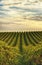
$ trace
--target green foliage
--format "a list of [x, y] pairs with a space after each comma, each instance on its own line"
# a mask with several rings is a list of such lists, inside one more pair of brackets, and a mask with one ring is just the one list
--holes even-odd
[[3, 46], [8, 45], [6, 43], [0, 40], [0, 46]]
[[21, 58], [22, 57], [20, 53], [19, 55], [19, 51], [17, 49], [7, 46], [3, 46], [1, 47], [0, 48], [0, 65], [18, 65], [19, 63], [19, 61]]
[[0, 65], [42, 65], [42, 32], [8, 32], [10, 33], [6, 32], [7, 33], [3, 32], [5, 33], [0, 33]]
[[33, 46], [31, 45], [28, 47], [23, 49], [23, 53], [22, 51], [21, 54], [18, 48], [16, 48], [8, 46], [0, 46], [0, 65], [42, 65], [42, 44], [40, 45], [39, 43], [37, 46]]
[[[27, 46], [30, 44], [34, 45], [34, 46], [42, 41], [42, 32], [4, 32], [4, 33], [0, 33], [0, 40], [1, 40], [7, 43], [7, 45], [12, 45], [12, 46], [16, 46], [18, 44], [18, 41], [19, 41], [20, 45], [22, 44], [23, 45], [23, 40], [24, 40], [24, 43]], [[20, 39], [18, 39], [20, 37], [23, 38], [21, 39], [22, 43], [20, 42]], [[22, 40], [22, 39], [24, 39]], [[20, 46], [21, 47], [21, 46]]]

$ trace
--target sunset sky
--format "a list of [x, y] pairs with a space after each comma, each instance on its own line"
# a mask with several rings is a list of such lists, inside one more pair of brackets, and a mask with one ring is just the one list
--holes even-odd
[[25, 31], [32, 30], [30, 31], [35, 30], [42, 30], [42, 0], [0, 0], [0, 32], [1, 30], [5, 30], [18, 31], [23, 31], [24, 30]]

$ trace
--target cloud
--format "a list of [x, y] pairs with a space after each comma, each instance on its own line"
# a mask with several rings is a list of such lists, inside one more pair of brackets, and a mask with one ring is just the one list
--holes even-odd
[[[42, 20], [40, 16], [42, 15], [42, 2], [39, 1], [39, 0], [0, 0], [0, 17], [20, 17], [25, 19], [31, 19], [31, 20], [34, 19], [34, 20], [37, 20], [37, 19], [39, 20], [40, 19]], [[38, 18], [36, 19], [36, 17], [38, 16]], [[40, 16], [39, 16], [40, 15]], [[39, 17], [40, 17], [40, 18]]]

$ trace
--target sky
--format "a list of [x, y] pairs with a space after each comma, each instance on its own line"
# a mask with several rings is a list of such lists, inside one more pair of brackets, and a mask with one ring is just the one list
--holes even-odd
[[[15, 29], [15, 30], [20, 30], [21, 29], [21, 30], [28, 30], [29, 29], [30, 30], [32, 28], [32, 29], [38, 29], [39, 28], [39, 29], [42, 29], [42, 26], [41, 26], [42, 25], [42, 0], [0, 0], [0, 30], [8, 30], [8, 29], [14, 30]], [[30, 24], [29, 24], [29, 21], [30, 21]], [[11, 28], [11, 25], [12, 25], [12, 28]], [[36, 24], [35, 26], [34, 24]], [[29, 26], [29, 28], [28, 27]], [[32, 23], [33, 23], [33, 24]], [[24, 26], [25, 25], [25, 26]], [[34, 26], [33, 25], [34, 25]], [[19, 26], [19, 27], [18, 27]], [[36, 27], [36, 28], [35, 27]], [[23, 28], [23, 29], [22, 29]]]

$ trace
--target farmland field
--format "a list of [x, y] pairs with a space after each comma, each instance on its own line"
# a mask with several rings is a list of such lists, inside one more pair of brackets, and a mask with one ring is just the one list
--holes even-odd
[[42, 31], [40, 32], [0, 32], [0, 65], [42, 65]]

